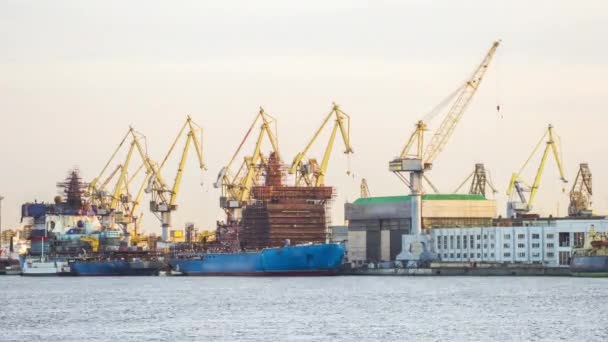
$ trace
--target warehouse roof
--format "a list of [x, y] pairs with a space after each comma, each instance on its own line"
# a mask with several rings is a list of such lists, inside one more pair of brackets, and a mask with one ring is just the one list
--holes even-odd
[[[422, 200], [487, 200], [483, 195], [459, 194], [426, 194], [422, 196]], [[354, 201], [354, 204], [369, 204], [384, 203], [397, 202], [410, 201], [411, 196], [407, 195], [405, 196], [398, 196], [376, 197], [360, 198]]]

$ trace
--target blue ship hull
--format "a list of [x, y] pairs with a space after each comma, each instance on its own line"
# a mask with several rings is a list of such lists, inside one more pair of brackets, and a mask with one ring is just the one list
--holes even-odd
[[186, 275], [221, 275], [254, 276], [277, 275], [285, 276], [300, 275], [328, 275], [336, 273], [342, 264], [345, 252], [343, 245], [339, 244], [318, 244], [316, 245], [304, 245], [265, 249], [259, 252], [219, 253], [203, 254], [191, 259], [181, 259], [177, 258], [171, 259], [169, 263], [173, 270], [178, 271]]
[[158, 275], [159, 271], [163, 268], [164, 264], [157, 261], [136, 261], [130, 262], [118, 260], [113, 260], [111, 261], [76, 261], [70, 262], [70, 267], [72, 275], [79, 276], [145, 276]]
[[576, 276], [587, 276], [608, 277], [608, 256], [580, 256], [574, 255], [571, 261], [570, 268], [571, 273]]

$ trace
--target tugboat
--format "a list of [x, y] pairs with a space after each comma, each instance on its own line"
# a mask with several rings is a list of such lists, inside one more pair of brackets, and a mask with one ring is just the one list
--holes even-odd
[[594, 230], [596, 229], [591, 228], [586, 237], [584, 247], [573, 252], [573, 254], [570, 265], [570, 271], [573, 276], [586, 277], [608, 277], [608, 233], [599, 233]]

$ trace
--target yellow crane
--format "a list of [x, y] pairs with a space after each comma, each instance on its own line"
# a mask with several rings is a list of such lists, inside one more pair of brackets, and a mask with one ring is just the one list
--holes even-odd
[[[561, 159], [557, 144], [554, 137], [553, 126], [549, 125], [547, 130], [543, 135], [528, 158], [518, 172], [513, 173], [508, 186], [506, 194], [510, 197], [507, 206], [507, 213], [508, 217], [520, 216], [531, 211], [540, 183], [550, 150], [553, 155], [560, 175], [560, 179], [563, 183], [567, 183], [564, 173]], [[544, 142], [545, 148], [533, 182], [531, 185], [522, 179], [522, 173]], [[530, 192], [529, 198], [526, 198], [525, 192]], [[515, 192], [518, 194], [517, 198], [514, 197]]]
[[[324, 186], [324, 180], [337, 132], [339, 129], [345, 148], [344, 153], [348, 155], [354, 153], [350, 143], [350, 116], [342, 111], [337, 104], [334, 103], [332, 109], [325, 118], [321, 125], [316, 131], [303, 150], [296, 155], [289, 169], [289, 173], [296, 175], [295, 186]], [[332, 117], [334, 118], [334, 124], [320, 165], [316, 158], [307, 158], [307, 154], [312, 146], [315, 142]]]
[[579, 166], [579, 170], [575, 179], [569, 195], [570, 201], [568, 212], [570, 216], [592, 216], [592, 197], [593, 193], [592, 182], [592, 175], [588, 163], [581, 163]]
[[[134, 153], [137, 149], [138, 135], [131, 126], [128, 131], [113, 152], [110, 158], [106, 163], [98, 176], [92, 180], [89, 184], [87, 193], [90, 198], [93, 205], [97, 206], [97, 213], [100, 217], [103, 225], [107, 227], [114, 228], [116, 224], [124, 225], [126, 219], [123, 215], [130, 199], [128, 188], [129, 179], [128, 178], [130, 164]], [[111, 164], [116, 161], [118, 154], [125, 145], [129, 138], [131, 138], [124, 162], [118, 164], [105, 180], [101, 181]], [[114, 180], [113, 191], [109, 192], [105, 188]], [[118, 179], [113, 179], [118, 175]]]
[[[161, 164], [157, 166], [149, 160], [144, 164], [148, 164], [147, 169], [152, 172], [149, 179], [147, 190], [152, 193], [152, 198], [150, 202], [150, 210], [160, 219], [162, 226], [162, 237], [163, 241], [167, 241], [170, 228], [171, 228], [171, 213], [177, 209], [177, 197], [179, 193], [181, 182], [187, 159], [189, 150], [191, 145], [195, 148], [199, 169], [202, 171], [206, 169], [203, 157], [202, 148], [202, 128], [192, 121], [189, 115], [186, 121], [179, 131]], [[162, 170], [175, 149], [178, 141], [185, 136], [186, 140], [182, 152], [173, 184], [171, 187], [166, 186], [161, 177]]]
[[[220, 206], [225, 210], [230, 220], [236, 219], [240, 219], [240, 209], [249, 202], [251, 189], [259, 180], [264, 165], [266, 160], [262, 152], [262, 147], [266, 137], [269, 142], [273, 152], [280, 158], [278, 144], [276, 136], [276, 119], [260, 108], [252, 123], [237, 148], [228, 164], [221, 169], [214, 185], [215, 188], [221, 188]], [[259, 123], [259, 131], [252, 154], [244, 157], [242, 162], [235, 173], [232, 169], [246, 142]]]
[[[435, 159], [445, 147], [467, 107], [478, 89], [501, 41], [494, 41], [482, 61], [467, 81], [460, 86], [421, 120], [416, 123], [416, 127], [398, 157], [389, 162], [389, 170], [396, 174], [411, 190], [412, 230], [413, 234], [419, 234], [421, 230], [421, 197], [423, 189], [422, 184], [424, 178], [437, 193], [435, 188], [425, 175], [425, 171], [430, 170]], [[433, 119], [448, 103], [452, 104], [440, 125], [431, 138], [430, 142], [425, 147], [425, 132], [429, 121]], [[409, 179], [405, 174], [409, 175]]]

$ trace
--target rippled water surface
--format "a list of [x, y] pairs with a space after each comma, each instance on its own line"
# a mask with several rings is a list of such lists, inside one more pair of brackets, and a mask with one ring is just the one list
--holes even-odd
[[284, 340], [309, 341], [520, 341], [527, 340], [546, 341], [567, 340], [608, 341], [608, 279], [495, 277], [331, 277], [295, 278], [187, 277], [48, 278], [0, 277], [0, 341], [203, 341], [214, 340], [237, 341]]

